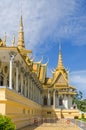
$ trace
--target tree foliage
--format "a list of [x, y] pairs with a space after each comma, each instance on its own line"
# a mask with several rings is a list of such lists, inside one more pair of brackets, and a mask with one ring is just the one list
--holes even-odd
[[77, 108], [82, 111], [85, 112], [86, 112], [86, 100], [82, 100], [83, 96], [82, 92], [80, 91], [75, 93], [78, 93], [74, 96], [73, 103], [77, 104]]
[[9, 117], [1, 115], [0, 116], [0, 130], [16, 130], [16, 128], [14, 124]]

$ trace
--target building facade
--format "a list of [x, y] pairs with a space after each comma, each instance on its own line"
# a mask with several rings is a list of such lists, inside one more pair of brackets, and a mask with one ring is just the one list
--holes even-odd
[[62, 60], [62, 56], [61, 47], [59, 49], [58, 60], [58, 64], [56, 68], [52, 73], [52, 77], [50, 78], [46, 77], [47, 67], [48, 63], [44, 64], [42, 64], [42, 60], [38, 61], [40, 62], [35, 62], [27, 55], [33, 52], [30, 50], [26, 50], [24, 41], [24, 37], [23, 24], [22, 17], [21, 15], [20, 22], [20, 28], [18, 34], [18, 42], [16, 47], [15, 44], [15, 38], [13, 35], [12, 45], [7, 47], [6, 42], [6, 35], [5, 33], [4, 40], [0, 39], [0, 113], [7, 116], [11, 117], [14, 122], [15, 123], [17, 128], [20, 128], [29, 124], [31, 124], [34, 122], [34, 118], [38, 118], [39, 120], [42, 118], [74, 118], [75, 115], [79, 116], [78, 109], [73, 106], [72, 101], [73, 98], [76, 93], [75, 92], [75, 87], [71, 86], [70, 86], [68, 78], [68, 73], [63, 64]]

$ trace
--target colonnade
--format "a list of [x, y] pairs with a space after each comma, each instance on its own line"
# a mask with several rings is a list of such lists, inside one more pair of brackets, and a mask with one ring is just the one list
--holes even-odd
[[[53, 89], [54, 90], [47, 90], [46, 96], [47, 100], [47, 106], [49, 106], [53, 105], [53, 108], [61, 108], [68, 109], [72, 107], [72, 99], [71, 95], [58, 95], [57, 90]], [[53, 104], [51, 104], [51, 97], [53, 98]], [[52, 95], [53, 96], [51, 96], [51, 95]], [[45, 105], [45, 104], [44, 103], [44, 105]]]
[[[33, 100], [33, 101], [38, 103], [39, 104], [43, 105], [43, 99], [44, 99], [41, 86], [39, 82], [33, 74], [34, 73], [27, 72], [23, 69], [25, 68], [21, 68], [20, 70], [20, 66], [18, 61], [15, 62], [16, 65], [14, 69], [13, 65], [14, 59], [16, 55], [15, 53], [10, 53], [10, 65], [9, 69], [10, 67], [9, 72], [9, 88], [12, 89], [14, 89], [20, 94], [31, 100]], [[47, 104], [45, 105], [49, 106], [53, 105], [53, 108], [61, 108], [63, 107], [67, 109], [71, 107], [72, 105], [72, 99], [71, 95], [58, 95], [58, 90], [56, 90], [55, 87], [52, 91], [51, 89], [46, 90]], [[13, 72], [15, 69], [15, 80], [13, 77], [14, 73]], [[13, 79], [15, 84], [14, 86], [16, 87], [13, 88]], [[60, 99], [62, 98], [62, 105], [60, 104], [61, 102], [60, 102], [61, 100]], [[20, 79], [19, 77], [20, 75]]]
[[[15, 86], [16, 86], [15, 89], [17, 92], [34, 101], [35, 102], [40, 103], [38, 104], [42, 104], [41, 87], [39, 83], [38, 84], [34, 77], [33, 75], [28, 72], [25, 73], [23, 69], [22, 69], [20, 73], [19, 68], [19, 64], [20, 63], [16, 62], [16, 79], [15, 83], [16, 81]], [[12, 83], [13, 79], [13, 62], [16, 55], [12, 53], [10, 53], [10, 62], [9, 77], [9, 88], [12, 89], [13, 89]], [[19, 82], [21, 84], [20, 89], [19, 91]], [[20, 81], [19, 78], [19, 73], [20, 75]]]
[[[51, 97], [50, 93], [51, 91], [48, 90], [47, 93], [47, 105], [50, 106], [51, 106]], [[53, 106], [55, 109], [55, 104], [56, 96], [55, 92], [57, 91], [53, 90], [52, 93], [53, 93]]]

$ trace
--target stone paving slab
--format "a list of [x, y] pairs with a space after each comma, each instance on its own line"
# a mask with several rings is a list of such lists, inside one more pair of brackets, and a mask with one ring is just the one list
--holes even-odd
[[24, 128], [20, 129], [21, 130], [80, 130], [80, 128], [75, 125], [71, 123], [70, 124], [66, 124], [66, 123], [62, 121], [58, 121], [57, 123], [44, 123], [39, 126], [28, 126]]

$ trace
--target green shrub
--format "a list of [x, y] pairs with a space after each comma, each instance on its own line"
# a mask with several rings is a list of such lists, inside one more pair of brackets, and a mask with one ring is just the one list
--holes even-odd
[[1, 115], [0, 116], [0, 130], [16, 130], [16, 128], [14, 124], [9, 117]]
[[82, 113], [82, 117], [80, 118], [84, 119], [84, 113]]

